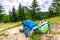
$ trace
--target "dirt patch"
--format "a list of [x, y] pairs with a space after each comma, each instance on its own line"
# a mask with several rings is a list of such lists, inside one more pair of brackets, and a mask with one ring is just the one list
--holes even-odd
[[55, 34], [60, 34], [60, 24], [52, 24], [50, 27], [50, 33]]
[[2, 40], [30, 40], [30, 38], [28, 37], [26, 38], [24, 33], [19, 32], [19, 29], [21, 29], [21, 25], [20, 27], [12, 28], [14, 29], [7, 30], [8, 36], [9, 37], [4, 37], [0, 38]]
[[45, 34], [41, 36], [41, 40], [60, 40], [60, 34]]

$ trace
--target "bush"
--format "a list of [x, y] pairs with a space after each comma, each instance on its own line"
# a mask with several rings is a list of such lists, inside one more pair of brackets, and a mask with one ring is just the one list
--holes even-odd
[[42, 35], [35, 33], [31, 36], [31, 40], [40, 40], [42, 38], [40, 36]]
[[7, 15], [3, 15], [2, 20], [1, 22], [5, 22], [5, 23], [9, 22], [9, 16]]

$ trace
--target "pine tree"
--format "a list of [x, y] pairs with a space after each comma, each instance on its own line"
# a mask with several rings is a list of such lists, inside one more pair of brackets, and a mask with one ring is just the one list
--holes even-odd
[[50, 10], [54, 11], [53, 12], [52, 16], [53, 15], [59, 15], [60, 13], [60, 0], [53, 0], [52, 4], [50, 8]]
[[2, 17], [3, 7], [0, 3], [0, 20], [2, 20]]
[[21, 4], [19, 4], [18, 13], [19, 18], [17, 18], [21, 21], [25, 20], [25, 17], [24, 6], [21, 6]]
[[46, 15], [47, 18], [52, 17], [54, 14], [52, 9], [50, 8], [52, 7], [50, 7]]
[[18, 11], [18, 20], [20, 21], [21, 9], [21, 4], [19, 4]]
[[[40, 10], [39, 6], [37, 2], [37, 0], [33, 0], [33, 1], [30, 7], [31, 9], [31, 14], [32, 20], [36, 20], [36, 18], [39, 13], [38, 13]], [[36, 14], [37, 14], [37, 15], [36, 16]]]
[[9, 18], [10, 20], [8, 21], [12, 22], [12, 17], [10, 9], [9, 12]]
[[17, 16], [16, 11], [14, 6], [13, 5], [12, 12], [10, 14], [10, 18], [11, 22], [17, 22], [18, 18], [17, 20]]

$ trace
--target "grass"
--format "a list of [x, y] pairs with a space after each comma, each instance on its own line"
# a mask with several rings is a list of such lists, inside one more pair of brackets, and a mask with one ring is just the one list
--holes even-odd
[[1, 36], [8, 36], [8, 34], [3, 33], [1, 34], [0, 35]]
[[[18, 25], [18, 26], [21, 25], [21, 22], [14, 22], [14, 23], [0, 23], [0, 29], [1, 27], [5, 27], [5, 26], [14, 26], [14, 25]], [[18, 24], [20, 24], [18, 25]]]
[[48, 18], [48, 20], [49, 20], [51, 24], [57, 24], [55, 23], [60, 22], [60, 16], [58, 16], [56, 17]]
[[40, 40], [41, 38], [41, 34], [37, 34], [35, 33], [31, 36], [31, 40]]
[[[60, 16], [55, 17], [49, 18], [47, 20], [52, 24], [57, 24], [55, 23], [60, 22]], [[35, 22], [38, 24], [43, 21], [45, 20], [39, 20], [41, 21], [36, 20]]]
[[[6, 36], [8, 34], [5, 34], [5, 31], [12, 28], [21, 26], [23, 24], [20, 22], [16, 22], [12, 23], [0, 23], [0, 29], [3, 28], [5, 29], [0, 30], [0, 36]], [[2, 25], [1, 26], [1, 24], [2, 24]]]

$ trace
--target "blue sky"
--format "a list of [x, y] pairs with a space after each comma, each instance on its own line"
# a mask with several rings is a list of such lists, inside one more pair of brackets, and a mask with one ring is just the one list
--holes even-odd
[[[0, 0], [0, 4], [1, 2], [4, 8], [6, 13], [8, 13], [8, 11], [12, 9], [13, 5], [14, 7], [15, 5], [16, 11], [20, 2], [23, 6], [27, 6], [31, 5], [32, 1], [33, 0]], [[48, 9], [51, 4], [52, 0], [37, 0], [37, 1], [41, 8], [41, 11], [48, 11]]]

